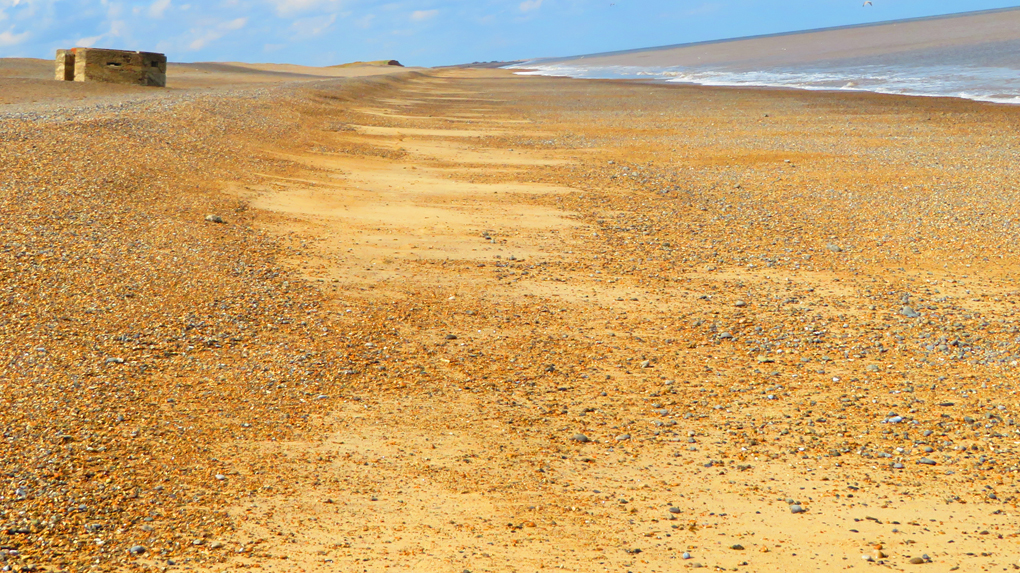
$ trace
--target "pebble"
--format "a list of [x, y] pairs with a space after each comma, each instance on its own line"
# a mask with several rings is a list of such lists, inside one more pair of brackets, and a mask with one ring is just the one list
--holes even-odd
[[684, 552], [682, 555], [682, 559], [687, 560], [691, 559], [692, 557], [690, 553], [688, 552]]
[[903, 306], [900, 312], [900, 314], [909, 318], [917, 318], [921, 316], [916, 310], [909, 306]]
[[926, 563], [926, 560], [921, 557], [914, 557], [909, 560], [910, 565], [911, 564], [922, 564]]
[[133, 555], [141, 555], [147, 552], [147, 548], [141, 545], [135, 545], [129, 548], [129, 553]]
[[586, 435], [579, 433], [572, 435], [571, 440], [576, 442], [583, 443], [587, 443], [591, 441]]
[[934, 466], [938, 464], [935, 461], [930, 459], [926, 457], [922, 457], [922, 458], [918, 460], [918, 464], [925, 465]]
[[208, 214], [205, 218], [206, 221], [209, 222], [220, 224], [224, 223], [224, 220], [218, 215], [212, 214]]
[[669, 513], [674, 514], [679, 514], [683, 511], [678, 507], [674, 506], [670, 506], [668, 509]]
[[790, 511], [794, 514], [799, 514], [804, 513], [807, 511], [806, 510], [803, 506], [796, 504], [790, 506]]
[[631, 435], [629, 433], [625, 434], [621, 434], [616, 436], [615, 439], [616, 442], [626, 441], [631, 439]]

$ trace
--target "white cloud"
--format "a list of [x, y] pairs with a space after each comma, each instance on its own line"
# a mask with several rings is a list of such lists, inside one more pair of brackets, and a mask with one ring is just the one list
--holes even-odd
[[0, 33], [0, 47], [15, 46], [25, 41], [30, 36], [30, 32], [27, 31], [20, 34], [14, 34], [12, 28], [4, 32]]
[[292, 28], [295, 32], [298, 39], [319, 36], [330, 28], [335, 22], [337, 18], [337, 14], [333, 14], [329, 18], [315, 17], [306, 18], [297, 20], [292, 24]]
[[358, 19], [355, 23], [356, 27], [363, 29], [367, 29], [371, 27], [372, 23], [375, 18], [375, 14], [370, 14]]
[[543, 0], [526, 0], [521, 3], [519, 7], [522, 12], [527, 12], [539, 9], [541, 7]]
[[162, 18], [164, 14], [171, 4], [171, 0], [155, 0], [150, 6], [148, 12], [151, 18]]
[[222, 23], [218, 25], [213, 29], [207, 31], [188, 44], [188, 49], [195, 51], [200, 50], [209, 44], [221, 38], [231, 31], [239, 30], [247, 25], [247, 18], [237, 18], [237, 19]]
[[432, 18], [439, 14], [439, 10], [434, 9], [432, 10], [420, 10], [412, 12], [411, 19], [415, 21], [424, 21]]
[[242, 17], [225, 23], [220, 26], [221, 29], [229, 31], [239, 30], [246, 26], [247, 22], [247, 18]]
[[305, 12], [319, 10], [324, 11], [333, 10], [337, 10], [341, 4], [341, 0], [267, 0], [269, 4], [273, 6], [278, 14], [282, 16], [290, 16]]
[[96, 36], [81, 38], [75, 41], [75, 46], [78, 47], [86, 47], [86, 48], [95, 46], [96, 43], [106, 35], [98, 35]]

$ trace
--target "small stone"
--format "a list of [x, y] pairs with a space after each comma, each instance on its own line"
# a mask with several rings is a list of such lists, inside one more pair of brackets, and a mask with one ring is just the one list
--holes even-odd
[[458, 338], [456, 335], [452, 334], [447, 334], [445, 337], [446, 340], [457, 340]]
[[147, 552], [147, 548], [141, 545], [136, 545], [129, 548], [129, 553], [133, 555], [141, 555]]
[[742, 551], [746, 548], [740, 544], [735, 544], [730, 547], [732, 550], [741, 551]]
[[803, 506], [795, 504], [790, 506], [791, 513], [796, 514], [806, 513], [806, 509]]
[[223, 474], [216, 474], [215, 477], [216, 480], [221, 481], [222, 481], [226, 480], [226, 476]]
[[210, 549], [217, 550], [215, 549], [220, 549], [224, 546], [222, 542], [216, 541], [209, 545]]
[[220, 224], [224, 223], [224, 220], [219, 215], [209, 214], [205, 217], [205, 221]]
[[925, 446], [924, 445], [923, 450], [925, 453], [933, 453], [935, 449], [930, 446]]
[[918, 459], [918, 464], [925, 465], [933, 466], [938, 464], [935, 461], [925, 457], [924, 457], [919, 460]]
[[586, 435], [579, 433], [572, 436], [571, 440], [576, 442], [583, 443], [587, 443], [591, 441]]
[[679, 507], [671, 506], [668, 509], [669, 513], [674, 514], [678, 514], [682, 511]]
[[873, 556], [866, 554], [864, 554], [860, 556], [864, 561], [869, 562], [874, 562], [875, 560]]
[[746, 302], [742, 300], [739, 300], [735, 302], [734, 306], [738, 308], [742, 308], [747, 306]]
[[203, 539], [195, 539], [192, 543], [192, 545], [197, 546], [201, 546], [205, 544], [205, 540]]
[[910, 565], [911, 564], [923, 564], [927, 562], [922, 558], [920, 557], [914, 557], [909, 560]]
[[124, 359], [117, 357], [109, 357], [105, 359], [105, 363], [108, 364], [122, 364], [125, 362]]
[[897, 462], [892, 464], [892, 468], [895, 469], [904, 469], [905, 466], [901, 463]]
[[757, 362], [762, 364], [773, 363], [775, 362], [775, 360], [765, 355], [758, 355], [757, 358]]
[[628, 434], [622, 434], [617, 436], [616, 435], [615, 439], [617, 442], [630, 440], [632, 435]]
[[833, 252], [838, 253], [843, 251], [843, 249], [838, 245], [834, 243], [828, 243], [826, 248], [830, 251]]
[[917, 318], [921, 316], [916, 310], [909, 306], [903, 306], [900, 312], [900, 314], [908, 318]]
[[866, 370], [870, 372], [879, 372], [881, 368], [877, 365], [871, 364], [866, 366]]
[[682, 555], [682, 559], [687, 560], [691, 559], [692, 557], [690, 553], [688, 552], [684, 552]]
[[887, 419], [887, 422], [893, 424], [897, 424], [903, 421], [903, 417], [896, 415], [898, 416], [893, 416]]
[[651, 367], [651, 363], [649, 360], [645, 360], [640, 363], [640, 367], [644, 369], [652, 368]]

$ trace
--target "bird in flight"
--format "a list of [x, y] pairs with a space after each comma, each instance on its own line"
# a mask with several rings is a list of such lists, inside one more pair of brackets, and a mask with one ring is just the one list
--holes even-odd
[[864, 7], [869, 6], [869, 5], [873, 6], [872, 2], [869, 0], [870, 1], [865, 1], [863, 5], [861, 6]]

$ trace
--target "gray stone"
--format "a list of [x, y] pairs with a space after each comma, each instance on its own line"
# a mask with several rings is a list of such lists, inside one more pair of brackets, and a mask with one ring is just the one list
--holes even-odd
[[133, 555], [141, 555], [147, 552], [147, 548], [141, 545], [136, 545], [129, 548], [129, 553]]
[[806, 511], [806, 509], [800, 505], [795, 504], [790, 506], [791, 513], [795, 514], [799, 514], [807, 512]]
[[219, 215], [209, 214], [205, 216], [205, 221], [214, 223], [221, 224], [225, 222]]
[[591, 441], [588, 437], [583, 434], [579, 433], [572, 436], [571, 440], [576, 442], [583, 443], [587, 443]]
[[903, 306], [900, 312], [900, 314], [908, 318], [917, 318], [921, 316], [916, 310], [909, 306]]
[[938, 464], [935, 461], [925, 457], [924, 457], [919, 460], [918, 459], [918, 464], [924, 465], [928, 465], [933, 466]]

